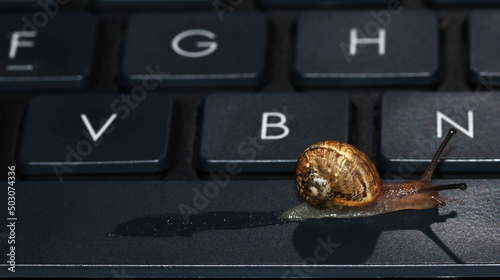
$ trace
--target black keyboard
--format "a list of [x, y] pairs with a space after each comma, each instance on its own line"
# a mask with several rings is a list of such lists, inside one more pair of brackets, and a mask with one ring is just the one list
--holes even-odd
[[[500, 219], [498, 215], [500, 196], [500, 98], [496, 88], [500, 82], [500, 1], [447, 0], [411, 1], [362, 0], [331, 0], [187, 1], [173, 0], [0, 1], [0, 164], [4, 186], [0, 196], [4, 224], [0, 233], [1, 277], [59, 276], [86, 277], [342, 277], [500, 276]], [[467, 183], [467, 191], [453, 190], [441, 193], [448, 205], [425, 210], [406, 210], [365, 218], [290, 221], [277, 219], [280, 214], [302, 202], [295, 185], [295, 165], [302, 152], [317, 141], [334, 140], [354, 145], [373, 161], [384, 183], [419, 179], [451, 126], [459, 131], [447, 146], [433, 178], [433, 184]]]

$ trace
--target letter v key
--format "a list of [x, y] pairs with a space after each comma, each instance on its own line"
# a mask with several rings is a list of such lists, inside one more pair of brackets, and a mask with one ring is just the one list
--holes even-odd
[[97, 141], [112, 123], [118, 115], [115, 113], [110, 116], [106, 122], [100, 129], [97, 133], [95, 131], [89, 121], [86, 115], [87, 114], [81, 114], [81, 118], [89, 132], [94, 142], [98, 142]]

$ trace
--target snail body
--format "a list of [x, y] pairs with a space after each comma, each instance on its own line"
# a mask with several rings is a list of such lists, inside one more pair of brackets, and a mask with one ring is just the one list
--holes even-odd
[[348, 144], [335, 141], [327, 141], [316, 143], [305, 150], [297, 162], [296, 173], [296, 184], [300, 194], [307, 201], [281, 214], [280, 219], [299, 220], [311, 218], [350, 218], [371, 216], [396, 211], [408, 209], [430, 209], [440, 205], [444, 206], [446, 203], [439, 198], [439, 191], [449, 189], [466, 189], [466, 185], [462, 183], [449, 185], [435, 186], [431, 185], [431, 178], [440, 156], [446, 145], [454, 134], [456, 134], [456, 129], [450, 129], [449, 133], [437, 151], [421, 179], [409, 182], [390, 184], [383, 184], [374, 165], [365, 154], [356, 148]]

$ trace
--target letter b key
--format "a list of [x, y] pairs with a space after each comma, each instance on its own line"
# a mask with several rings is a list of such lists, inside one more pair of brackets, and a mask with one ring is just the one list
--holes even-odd
[[227, 171], [237, 169], [246, 172], [293, 172], [298, 158], [305, 148], [317, 142], [327, 140], [348, 141], [348, 129], [349, 103], [347, 95], [330, 93], [322, 94], [298, 94], [288, 93], [272, 94], [216, 94], [207, 97], [204, 104], [200, 144], [198, 158], [198, 168], [203, 171]]

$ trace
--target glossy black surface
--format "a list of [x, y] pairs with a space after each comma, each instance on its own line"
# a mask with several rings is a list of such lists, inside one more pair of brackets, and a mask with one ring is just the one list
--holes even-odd
[[[96, 181], [92, 182], [21, 182], [17, 184], [17, 201], [19, 206], [30, 205], [18, 209], [17, 233], [18, 247], [18, 275], [96, 275], [111, 276], [117, 272], [147, 275], [213, 275], [226, 276], [235, 274], [269, 276], [318, 275], [341, 276], [350, 271], [351, 276], [364, 276], [364, 271], [342, 265], [359, 265], [375, 275], [431, 275], [438, 270], [446, 275], [468, 276], [480, 273], [498, 273], [500, 259], [496, 249], [500, 244], [496, 237], [500, 232], [500, 221], [497, 216], [498, 180], [465, 180], [469, 187], [466, 191], [455, 190], [442, 193], [441, 198], [449, 204], [445, 207], [423, 210], [409, 210], [371, 217], [343, 220], [310, 220], [303, 222], [284, 222], [276, 218], [279, 213], [299, 203], [293, 181], [244, 181], [225, 178], [215, 187], [208, 187], [209, 182]], [[454, 184], [455, 180], [435, 180], [434, 184]], [[81, 264], [87, 266], [82, 271]]]

